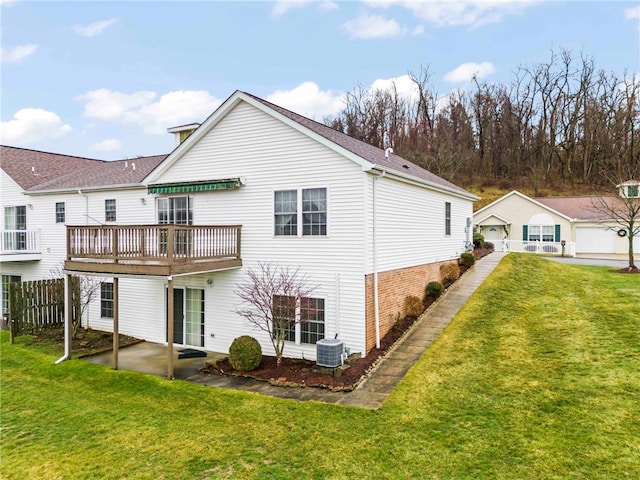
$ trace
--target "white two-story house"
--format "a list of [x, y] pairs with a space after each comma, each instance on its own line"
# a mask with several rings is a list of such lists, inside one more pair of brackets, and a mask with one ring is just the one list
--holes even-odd
[[[247, 277], [247, 269], [265, 263], [300, 269], [315, 287], [312, 298], [298, 300], [314, 309], [312, 321], [296, 325], [289, 331], [285, 355], [315, 359], [317, 339], [339, 337], [351, 351], [366, 355], [393, 325], [408, 295], [423, 296], [427, 282], [440, 279], [440, 265], [457, 260], [470, 241], [473, 195], [392, 153], [369, 145], [247, 93], [235, 92], [208, 118], [188, 136], [179, 128], [170, 130], [186, 139], [139, 182], [123, 186], [102, 176], [103, 188], [87, 193], [87, 218], [97, 217], [108, 199], [116, 199], [118, 216], [113, 223], [67, 222], [65, 268], [68, 275], [97, 275], [105, 279], [100, 306], [91, 310], [87, 321], [92, 328], [118, 331], [151, 341], [226, 353], [234, 338], [247, 334], [258, 338], [266, 355], [274, 353], [267, 335], [250, 327], [236, 312], [240, 302], [235, 290]], [[73, 188], [66, 178], [56, 188]], [[52, 187], [41, 196], [55, 195]]]

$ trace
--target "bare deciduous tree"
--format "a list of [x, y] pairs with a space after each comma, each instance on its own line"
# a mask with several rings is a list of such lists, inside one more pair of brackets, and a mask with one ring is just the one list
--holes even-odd
[[309, 296], [315, 288], [308, 286], [308, 277], [297, 269], [264, 263], [259, 263], [257, 269], [249, 268], [247, 273], [248, 277], [247, 281], [237, 285], [237, 289], [234, 293], [239, 296], [243, 302], [242, 306], [236, 309], [237, 313], [256, 328], [267, 333], [273, 345], [278, 367], [281, 363], [285, 344], [291, 328], [295, 329], [295, 325], [307, 321], [309, 316], [300, 314], [300, 299]]
[[[628, 241], [628, 271], [637, 270], [634, 259], [634, 239], [640, 236], [640, 198], [638, 195], [638, 186], [635, 182], [628, 185], [622, 183], [617, 185], [621, 193], [619, 197], [595, 197], [592, 203], [592, 210], [617, 224], [607, 228], [614, 231], [623, 232]], [[633, 194], [629, 195], [629, 187]]]
[[[80, 296], [80, 310], [79, 315], [76, 315], [72, 323], [72, 338], [75, 338], [76, 333], [81, 326], [82, 320], [90, 304], [100, 293], [102, 280], [100, 278], [89, 276], [79, 276]], [[53, 279], [58, 278], [64, 278], [64, 268], [62, 264], [60, 264], [53, 267], [49, 270], [49, 277]]]

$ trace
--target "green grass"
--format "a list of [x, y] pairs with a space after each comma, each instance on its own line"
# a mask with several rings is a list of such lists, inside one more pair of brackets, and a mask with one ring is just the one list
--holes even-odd
[[531, 256], [511, 254], [505, 259], [377, 412], [317, 403], [301, 403], [173, 381], [72, 360], [54, 367], [56, 356], [23, 343], [10, 345], [2, 332], [2, 424], [0, 477], [8, 479], [122, 479], [203, 479], [238, 478], [265, 479], [394, 479], [409, 478], [466, 479], [520, 478], [595, 479], [640, 478], [640, 276], [614, 274], [605, 268], [567, 266]]

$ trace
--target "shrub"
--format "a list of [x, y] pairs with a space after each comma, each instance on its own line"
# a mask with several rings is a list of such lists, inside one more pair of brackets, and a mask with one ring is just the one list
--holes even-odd
[[440, 265], [440, 272], [443, 285], [444, 283], [449, 285], [457, 280], [460, 276], [460, 269], [457, 263], [448, 263]]
[[494, 244], [491, 242], [484, 242], [484, 245], [483, 243], [482, 248], [493, 251], [495, 248]]
[[426, 289], [426, 294], [434, 298], [437, 298], [441, 296], [444, 292], [444, 287], [442, 283], [436, 281], [432, 281], [427, 284]]
[[479, 248], [483, 245], [484, 241], [484, 237], [481, 233], [477, 232], [473, 232], [473, 243], [475, 248]]
[[465, 252], [461, 254], [460, 259], [460, 264], [466, 266], [466, 267], [470, 267], [475, 264], [476, 259], [472, 252]]
[[262, 353], [261, 346], [255, 338], [246, 335], [234, 339], [229, 350], [229, 362], [235, 370], [244, 371], [251, 371], [256, 369], [260, 364], [262, 357]]
[[415, 296], [406, 296], [405, 299], [405, 316], [416, 317], [420, 316], [423, 310], [423, 305], [422, 301], [419, 297]]

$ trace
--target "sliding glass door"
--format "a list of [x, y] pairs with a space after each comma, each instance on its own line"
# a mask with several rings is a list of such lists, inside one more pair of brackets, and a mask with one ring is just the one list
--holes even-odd
[[174, 287], [173, 293], [174, 297], [174, 319], [173, 323], [174, 331], [174, 344], [187, 346], [200, 347], [204, 347], [204, 290], [180, 287]]

